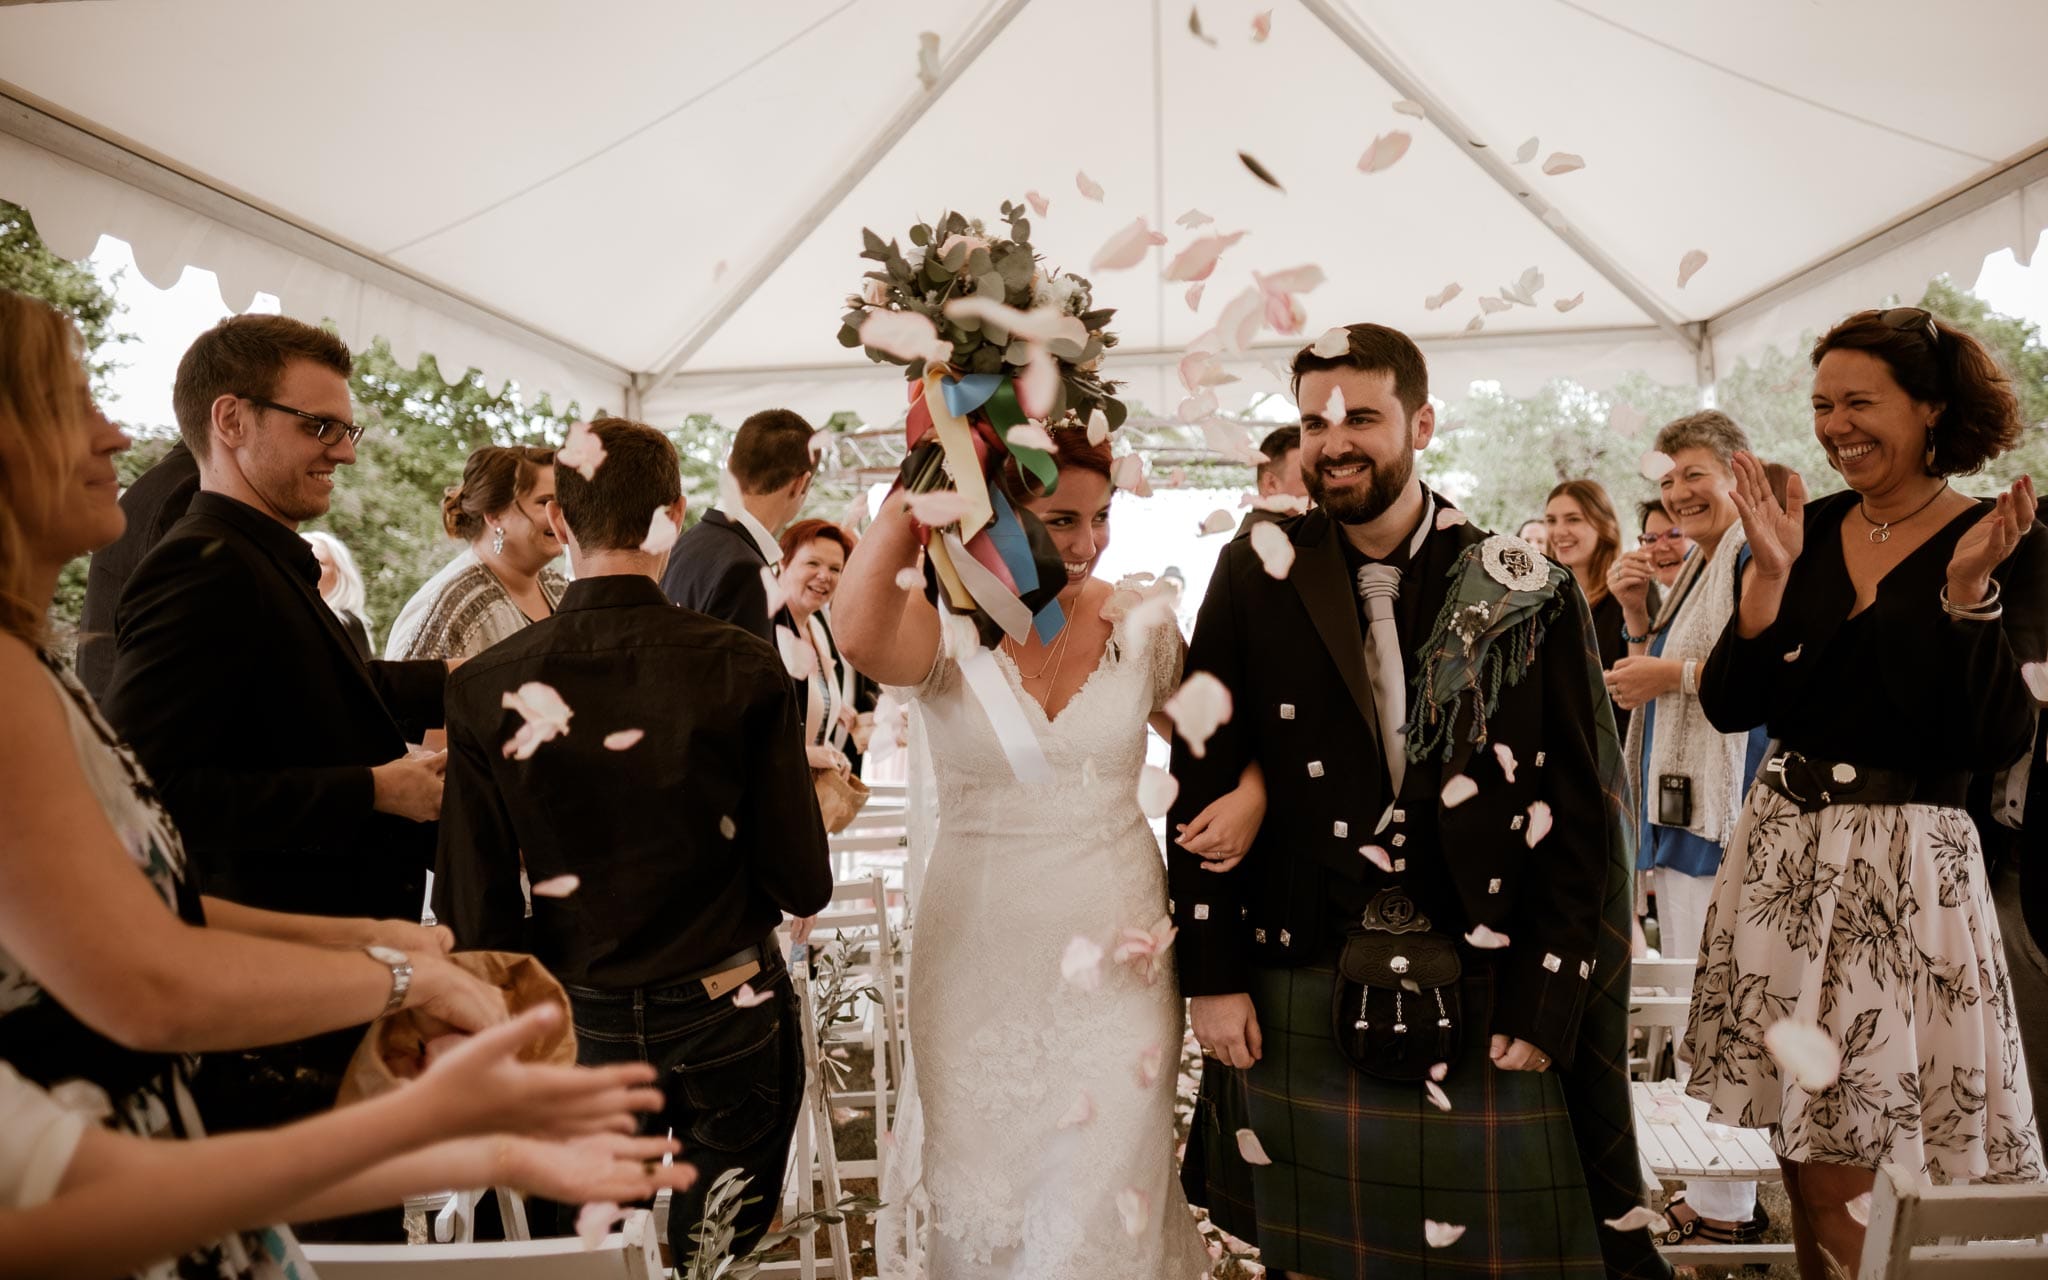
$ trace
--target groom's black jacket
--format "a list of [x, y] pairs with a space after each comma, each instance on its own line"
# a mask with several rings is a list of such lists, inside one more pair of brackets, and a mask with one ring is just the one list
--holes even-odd
[[[1319, 509], [1281, 523], [1297, 554], [1287, 578], [1271, 578], [1244, 533], [1224, 549], [1198, 616], [1185, 670], [1213, 672], [1234, 694], [1234, 715], [1210, 739], [1200, 760], [1176, 737], [1172, 769], [1180, 784], [1170, 823], [1184, 824], [1233, 786], [1249, 760], [1261, 763], [1268, 797], [1266, 815], [1248, 857], [1229, 873], [1211, 873], [1198, 858], [1168, 843], [1169, 882], [1181, 989], [1187, 997], [1245, 992], [1251, 967], [1330, 963], [1344, 925], [1380, 886], [1398, 882], [1420, 897], [1438, 929], [1462, 934], [1480, 923], [1510, 938], [1510, 947], [1491, 953], [1499, 986], [1492, 1028], [1536, 1044], [1562, 1066], [1571, 1062], [1598, 936], [1607, 857], [1604, 797], [1596, 762], [1596, 722], [1584, 651], [1585, 605], [1570, 584], [1525, 677], [1501, 688], [1483, 743], [1472, 742], [1469, 698], [1460, 698], [1450, 761], [1439, 750], [1409, 764], [1395, 820], [1376, 833], [1391, 800], [1341, 530]], [[1412, 707], [1418, 657], [1451, 586], [1449, 575], [1462, 550], [1489, 536], [1468, 524], [1430, 532], [1403, 575], [1400, 624]], [[1442, 783], [1461, 772], [1478, 784], [1477, 795], [1451, 808], [1441, 804]], [[1530, 805], [1547, 802], [1555, 827], [1532, 849], [1526, 839]], [[1374, 843], [1408, 865], [1390, 877], [1359, 852]], [[1496, 743], [1513, 750], [1515, 781], [1507, 781]]]

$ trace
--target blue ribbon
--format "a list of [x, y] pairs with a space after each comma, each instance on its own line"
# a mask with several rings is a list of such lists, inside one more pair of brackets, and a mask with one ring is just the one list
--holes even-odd
[[[1031, 552], [1029, 538], [1001, 491], [991, 490], [994, 520], [985, 532], [1016, 583], [1020, 597], [1039, 587], [1037, 566]], [[1034, 614], [1034, 626], [1042, 643], [1049, 643], [1066, 624], [1063, 611], [1055, 598]]]
[[948, 407], [954, 415], [963, 418], [980, 408], [993, 396], [1004, 380], [1002, 374], [973, 374], [957, 379], [948, 377], [941, 380], [943, 394]]

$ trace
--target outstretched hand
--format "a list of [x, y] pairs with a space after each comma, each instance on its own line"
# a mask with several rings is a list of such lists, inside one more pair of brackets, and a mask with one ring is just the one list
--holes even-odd
[[1752, 452], [1737, 452], [1732, 459], [1737, 484], [1731, 496], [1742, 522], [1756, 575], [1760, 578], [1783, 580], [1803, 549], [1806, 490], [1801, 476], [1793, 471], [1787, 485], [1787, 501], [1781, 506], [1772, 492], [1763, 464]]
[[1953, 554], [1947, 572], [1951, 603], [1963, 606], [1978, 603], [1988, 592], [1991, 573], [2011, 555], [2035, 519], [2039, 502], [2030, 476], [2023, 475], [2005, 492], [1999, 495], [1993, 507], [1961, 537]]
[[469, 1037], [433, 1058], [423, 1074], [406, 1088], [420, 1091], [435, 1126], [448, 1136], [498, 1132], [525, 1133], [562, 1138], [605, 1132], [631, 1134], [638, 1128], [634, 1113], [659, 1109], [664, 1097], [652, 1084], [658, 1072], [650, 1063], [630, 1063], [592, 1068], [523, 1063], [516, 1058], [518, 1050], [559, 1023], [563, 1015], [554, 1005], [540, 1005], [509, 1021]]
[[502, 1182], [528, 1194], [571, 1204], [605, 1201], [623, 1203], [651, 1198], [662, 1187], [685, 1192], [697, 1181], [698, 1170], [689, 1163], [660, 1164], [661, 1158], [680, 1152], [680, 1144], [669, 1138], [604, 1133], [561, 1142], [515, 1137], [501, 1138], [499, 1163]]

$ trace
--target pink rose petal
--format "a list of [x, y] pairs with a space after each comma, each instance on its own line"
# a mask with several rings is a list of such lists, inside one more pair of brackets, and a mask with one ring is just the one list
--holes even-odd
[[1411, 134], [1397, 130], [1376, 137], [1361, 156], [1357, 166], [1360, 171], [1370, 174], [1384, 171], [1404, 156], [1412, 142]]
[[935, 529], [957, 524], [968, 513], [969, 501], [955, 490], [934, 490], [929, 492], [907, 495], [905, 501], [910, 514], [921, 524]]
[[1229, 511], [1219, 509], [1206, 516], [1198, 528], [1198, 536], [1210, 536], [1231, 531], [1237, 523]]
[[518, 712], [524, 722], [511, 738], [502, 745], [503, 756], [519, 760], [529, 760], [540, 745], [569, 732], [569, 721], [574, 714], [553, 687], [541, 682], [527, 682], [514, 691], [503, 693], [500, 705]]
[[1538, 800], [1528, 805], [1525, 833], [1525, 842], [1528, 847], [1534, 849], [1553, 828], [1553, 818], [1551, 808], [1546, 802]]
[[1478, 790], [1477, 783], [1466, 774], [1459, 774], [1454, 776], [1445, 783], [1441, 792], [1441, 801], [1445, 808], [1454, 808], [1476, 795]]
[[1274, 579], [1285, 579], [1288, 575], [1295, 560], [1295, 549], [1284, 531], [1275, 523], [1263, 522], [1253, 526], [1249, 535], [1249, 541], [1253, 550], [1259, 557], [1265, 572]]
[[605, 459], [606, 453], [601, 439], [583, 421], [571, 424], [565, 445], [555, 452], [557, 463], [578, 471], [587, 480], [594, 479], [595, 472]]
[[894, 578], [895, 585], [901, 590], [910, 591], [918, 591], [922, 589], [924, 580], [919, 571], [914, 568], [907, 567], [898, 571]]
[[582, 1205], [576, 1220], [575, 1231], [585, 1250], [594, 1250], [601, 1246], [605, 1237], [625, 1218], [627, 1211], [613, 1202], [593, 1202]]
[[1424, 304], [1426, 309], [1433, 311], [1438, 309], [1461, 294], [1462, 286], [1456, 282], [1451, 282], [1436, 294], [1427, 297]]
[[1647, 480], [1655, 484], [1676, 465], [1669, 455], [1656, 450], [1650, 450], [1642, 454], [1639, 463], [1639, 473]]
[[1392, 874], [1394, 869], [1389, 855], [1383, 847], [1378, 845], [1365, 845], [1360, 847], [1359, 852], [1368, 860], [1385, 873]]
[[[1188, 677], [1163, 706], [1163, 711], [1170, 719], [1196, 759], [1204, 758], [1207, 742], [1220, 726], [1231, 719], [1233, 708], [1231, 692], [1217, 677], [1207, 671], [1198, 671]], [[1229, 513], [1220, 511], [1213, 514], [1222, 517], [1226, 528], [1233, 524]]]
[[1512, 749], [1507, 743], [1496, 743], [1492, 749], [1506, 781], [1511, 784], [1515, 781], [1518, 762]]
[[1405, 98], [1395, 100], [1391, 107], [1396, 113], [1417, 118], [1424, 118], [1427, 110], [1419, 103]]
[[647, 554], [663, 554], [671, 548], [679, 535], [680, 531], [676, 523], [664, 508], [658, 506], [651, 514], [648, 531], [639, 549]]
[[720, 834], [729, 841], [736, 837], [736, 824], [730, 816], [721, 816], [719, 823]]
[[608, 751], [626, 751], [644, 739], [644, 730], [633, 728], [614, 732], [605, 736], [602, 744]]
[[818, 659], [815, 647], [810, 643], [800, 638], [786, 626], [778, 625], [775, 630], [777, 645], [785, 667], [792, 678], [799, 681], [808, 680], [818, 669]]
[[1176, 219], [1177, 224], [1185, 228], [1194, 229], [1213, 222], [1213, 218], [1197, 208], [1191, 208]]
[[1100, 445], [1107, 440], [1110, 429], [1106, 415], [1101, 408], [1092, 409], [1087, 424], [1087, 439], [1091, 445]]
[[1695, 274], [1707, 264], [1708, 256], [1703, 250], [1693, 249], [1684, 254], [1680, 263], [1677, 278], [1677, 287], [1684, 288]]
[[1516, 152], [1514, 158], [1514, 164], [1524, 164], [1533, 159], [1539, 147], [1539, 138], [1532, 136], [1523, 142]]
[[1099, 988], [1102, 975], [1101, 968], [1105, 953], [1104, 948], [1089, 937], [1078, 935], [1071, 938], [1061, 956], [1061, 970], [1063, 980], [1081, 990], [1092, 991]]
[[1147, 764], [1141, 771], [1137, 789], [1137, 799], [1141, 810], [1147, 818], [1157, 819], [1166, 815], [1178, 793], [1178, 782], [1167, 771]]
[[1308, 498], [1300, 496], [1276, 492], [1251, 498], [1249, 504], [1252, 508], [1282, 515], [1297, 515], [1305, 513], [1311, 505]]
[[1126, 1234], [1134, 1238], [1143, 1235], [1149, 1225], [1151, 1214], [1149, 1197], [1146, 1193], [1133, 1187], [1127, 1187], [1117, 1193], [1115, 1200], [1115, 1206]]
[[1091, 1094], [1085, 1089], [1079, 1089], [1068, 1109], [1057, 1123], [1056, 1128], [1062, 1130], [1083, 1126], [1091, 1122], [1097, 1112]]
[[1270, 37], [1271, 29], [1272, 9], [1256, 13], [1252, 19], [1253, 43], [1263, 43]]
[[1773, 1023], [1763, 1034], [1764, 1046], [1800, 1087], [1810, 1092], [1825, 1090], [1839, 1078], [1841, 1063], [1840, 1049], [1826, 1031], [1811, 1022], [1786, 1018]]
[[1140, 1088], [1150, 1088], [1158, 1081], [1163, 1060], [1163, 1049], [1156, 1043], [1147, 1046], [1140, 1054], [1135, 1068], [1135, 1078]]
[[1482, 314], [1472, 316], [1463, 330], [1468, 333], [1481, 331], [1484, 327], [1486, 317]]
[[1214, 271], [1222, 253], [1240, 241], [1246, 233], [1241, 232], [1204, 236], [1196, 239], [1174, 256], [1162, 276], [1166, 281], [1185, 282], [1198, 282], [1206, 280]]
[[1548, 156], [1543, 163], [1542, 172], [1551, 176], [1557, 176], [1583, 168], [1585, 163], [1582, 157], [1569, 152], [1557, 151]]
[[1462, 1225], [1448, 1224], [1426, 1219], [1424, 1225], [1425, 1239], [1430, 1248], [1445, 1248], [1453, 1244], [1465, 1234], [1467, 1228]]
[[1077, 171], [1076, 178], [1076, 185], [1081, 195], [1092, 201], [1101, 202], [1104, 195], [1104, 189], [1083, 171]]
[[1466, 942], [1476, 949], [1502, 949], [1510, 946], [1510, 938], [1506, 935], [1497, 932], [1482, 924], [1476, 926], [1464, 936]]
[[1664, 1216], [1645, 1206], [1637, 1205], [1619, 1218], [1606, 1219], [1604, 1225], [1618, 1232], [1627, 1232], [1646, 1228], [1659, 1235], [1670, 1228]]
[[1041, 343], [1067, 342], [1077, 347], [1085, 346], [1089, 337], [1086, 327], [1079, 318], [1049, 306], [1034, 308], [1028, 311], [1017, 309], [992, 296], [979, 294], [947, 301], [943, 314], [955, 321], [973, 320], [995, 324], [1013, 337]]
[[[1056, 360], [1045, 345], [1028, 342], [1029, 354], [1024, 371], [1015, 381], [1019, 406], [1027, 415], [1042, 418], [1049, 414], [1060, 386], [1060, 377]], [[1015, 440], [1021, 427], [1012, 430], [1009, 438]], [[1046, 437], [1044, 447], [1050, 452], [1053, 443]], [[1043, 430], [1037, 431], [1043, 439]]]
[[1152, 231], [1143, 217], [1139, 217], [1110, 237], [1097, 252], [1091, 262], [1091, 269], [1096, 272], [1128, 269], [1139, 264], [1153, 246], [1165, 244], [1166, 239], [1163, 234]]
[[1439, 1110], [1447, 1113], [1452, 1110], [1452, 1105], [1448, 1097], [1435, 1080], [1431, 1079], [1423, 1081], [1426, 1096], [1429, 1102]]
[[1647, 418], [1642, 412], [1626, 401], [1617, 401], [1611, 406], [1608, 417], [1608, 425], [1610, 429], [1625, 437], [1634, 437], [1647, 423]]
[[925, 31], [919, 33], [919, 48], [917, 60], [917, 76], [923, 88], [928, 91], [935, 88], [941, 73], [939, 54], [940, 38], [936, 32]]
[[1205, 288], [1203, 283], [1198, 282], [1190, 286], [1184, 294], [1184, 301], [1190, 311], [1198, 311]]
[[564, 874], [531, 885], [530, 892], [534, 897], [565, 898], [575, 893], [580, 886], [580, 877], [573, 874]]
[[1251, 1128], [1239, 1128], [1235, 1135], [1240, 1156], [1246, 1163], [1259, 1166], [1267, 1166], [1272, 1163], [1257, 1135]]
[[1057, 446], [1045, 429], [1036, 423], [1028, 422], [1011, 428], [1007, 435], [1007, 443], [1038, 449], [1050, 453], [1058, 452]]
[[1334, 358], [1344, 355], [1349, 349], [1350, 334], [1347, 328], [1339, 326], [1327, 330], [1308, 348], [1313, 355], [1323, 358]]
[[1568, 299], [1556, 299], [1553, 303], [1555, 310], [1561, 314], [1573, 310], [1583, 303], [1586, 294], [1582, 291]]
[[1049, 200], [1044, 196], [1035, 190], [1028, 190], [1025, 194], [1026, 200], [1037, 216], [1042, 217], [1046, 216], [1049, 210]]
[[1440, 1062], [1433, 1065], [1429, 1071], [1429, 1079], [1436, 1082], [1442, 1082], [1448, 1075], [1448, 1063]]
[[1872, 1192], [1866, 1191], [1845, 1202], [1845, 1211], [1860, 1226], [1868, 1227], [1872, 1196]]
[[858, 330], [863, 345], [906, 360], [943, 361], [950, 359], [953, 353], [952, 344], [939, 338], [932, 320], [915, 312], [870, 309]]
[[732, 1004], [739, 1008], [750, 1008], [758, 1006], [773, 998], [773, 992], [756, 992], [748, 983], [743, 983], [733, 995]]
[[2037, 702], [2048, 704], [2048, 663], [2040, 662], [2023, 663], [2021, 674], [2029, 691]]

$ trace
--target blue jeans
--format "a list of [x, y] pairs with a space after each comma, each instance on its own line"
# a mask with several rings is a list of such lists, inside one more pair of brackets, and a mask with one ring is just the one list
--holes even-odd
[[772, 954], [750, 985], [773, 998], [753, 1008], [737, 1008], [730, 994], [709, 1000], [700, 981], [659, 988], [604, 991], [568, 986], [581, 1065], [639, 1061], [656, 1065], [665, 1107], [642, 1118], [642, 1132], [656, 1136], [672, 1131], [684, 1149], [677, 1159], [694, 1163], [700, 1174], [692, 1190], [673, 1195], [667, 1224], [672, 1265], [680, 1270], [690, 1256], [706, 1193], [720, 1173], [736, 1167], [749, 1181], [744, 1197], [755, 1201], [740, 1210], [733, 1256], [742, 1258], [769, 1228], [779, 1207], [788, 1152], [799, 1114], [804, 1075], [796, 999], [782, 958]]

